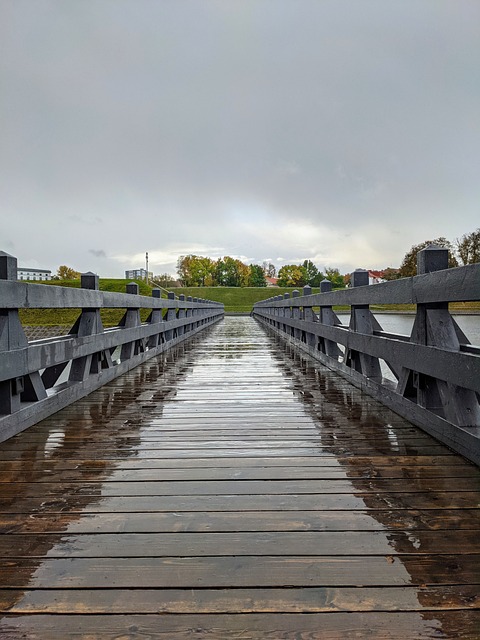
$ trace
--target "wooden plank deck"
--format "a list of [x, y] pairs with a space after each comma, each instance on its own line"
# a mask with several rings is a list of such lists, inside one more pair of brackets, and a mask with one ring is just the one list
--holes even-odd
[[339, 639], [480, 638], [479, 470], [330, 372], [283, 346], [249, 318], [230, 318], [163, 358], [146, 364], [0, 446], [0, 639], [204, 639]]

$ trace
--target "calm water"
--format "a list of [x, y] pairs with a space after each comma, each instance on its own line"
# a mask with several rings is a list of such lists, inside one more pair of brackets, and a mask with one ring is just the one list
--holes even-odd
[[[384, 330], [388, 332], [406, 335], [410, 335], [415, 318], [415, 314], [375, 314], [375, 316]], [[454, 315], [455, 320], [472, 344], [476, 345], [480, 345], [480, 315]], [[383, 376], [394, 381], [394, 376], [384, 362], [380, 361]], [[350, 318], [349, 314], [337, 314], [343, 324], [348, 324]]]
[[[385, 331], [399, 334], [410, 335], [415, 316], [412, 314], [375, 314], [378, 321]], [[455, 320], [473, 345], [480, 345], [480, 315], [454, 315]], [[349, 324], [349, 314], [337, 314], [342, 323]]]

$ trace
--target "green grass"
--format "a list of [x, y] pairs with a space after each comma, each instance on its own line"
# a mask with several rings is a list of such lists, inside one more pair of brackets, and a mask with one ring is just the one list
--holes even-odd
[[287, 288], [277, 287], [273, 288], [259, 287], [247, 287], [243, 288], [235, 287], [192, 287], [188, 288], [177, 288], [173, 289], [176, 295], [183, 294], [189, 296], [201, 298], [223, 303], [227, 313], [248, 313], [252, 310], [254, 303], [278, 295], [282, 295], [286, 292], [290, 293], [296, 288]]
[[[224, 303], [226, 313], [248, 313], [252, 310], [254, 303], [272, 297], [283, 294], [287, 292], [291, 294], [294, 288], [284, 288], [280, 287], [268, 288], [202, 287], [192, 287], [188, 288], [176, 288], [172, 289], [176, 296], [182, 294]], [[21, 322], [26, 326], [42, 326], [65, 325], [72, 326], [80, 313], [80, 309], [29, 309], [20, 311]], [[106, 291], [125, 292], [126, 285], [132, 281], [124, 279], [99, 279], [100, 290]], [[122, 309], [102, 309], [101, 314], [104, 326], [117, 326], [124, 312]], [[415, 305], [372, 305], [371, 309], [375, 311], [390, 311], [397, 312], [408, 311], [415, 312]], [[480, 312], [480, 302], [458, 303], [450, 305], [451, 309], [457, 311]], [[49, 281], [41, 284], [57, 285], [80, 288], [80, 280], [72, 281]], [[151, 296], [151, 288], [143, 281], [137, 281], [141, 295]], [[349, 306], [336, 306], [335, 311], [349, 311]], [[142, 322], [146, 320], [149, 311], [145, 309], [141, 311]]]
[[[126, 285], [132, 282], [136, 282], [139, 286], [139, 293], [142, 295], [146, 295], [150, 296], [152, 287], [148, 285], [142, 280], [115, 279], [103, 278], [99, 278], [99, 288], [103, 291], [120, 292], [124, 293], [126, 290]], [[39, 283], [48, 285], [69, 287], [74, 288], [80, 288], [80, 280], [50, 280]]]

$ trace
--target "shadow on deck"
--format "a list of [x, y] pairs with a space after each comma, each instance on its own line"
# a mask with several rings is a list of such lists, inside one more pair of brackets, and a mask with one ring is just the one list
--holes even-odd
[[0, 564], [1, 638], [201, 639], [258, 638], [280, 639], [409, 638], [476, 638], [480, 637], [479, 470], [330, 371], [289, 349], [248, 317], [230, 317], [188, 343], [141, 366], [0, 446]]

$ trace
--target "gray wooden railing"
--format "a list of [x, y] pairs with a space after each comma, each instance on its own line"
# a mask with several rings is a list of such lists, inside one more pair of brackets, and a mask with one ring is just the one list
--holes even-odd
[[[311, 287], [305, 287], [302, 296], [297, 292], [274, 297], [254, 305], [253, 316], [263, 324], [344, 377], [438, 439], [474, 462], [480, 465], [480, 347], [472, 345], [449, 312], [448, 302], [480, 301], [480, 263], [448, 270], [448, 250], [437, 247], [430, 247], [418, 253], [417, 276], [369, 286], [367, 270], [357, 270], [352, 275], [352, 288], [332, 292], [330, 281], [321, 282], [321, 293], [311, 294]], [[384, 332], [370, 309], [370, 305], [416, 303], [416, 316], [410, 337]], [[333, 305], [349, 305], [350, 321], [348, 326], [341, 323], [333, 309]], [[382, 360], [393, 374], [390, 379], [382, 374]]]
[[[17, 282], [17, 259], [0, 251], [0, 438], [1, 442], [59, 410], [154, 356], [158, 355], [223, 318], [224, 308], [222, 304], [201, 299], [168, 294], [168, 299], [161, 299], [160, 289], [153, 289], [151, 298], [138, 295], [138, 284], [128, 284], [126, 294], [98, 291], [99, 279], [95, 274], [87, 273], [81, 276], [81, 289]], [[43, 309], [47, 308], [81, 308], [81, 313], [68, 335], [28, 342], [19, 315], [19, 309]], [[126, 310], [118, 327], [103, 329], [100, 312], [104, 308], [117, 308]], [[151, 309], [147, 322], [141, 322], [139, 309]]]

